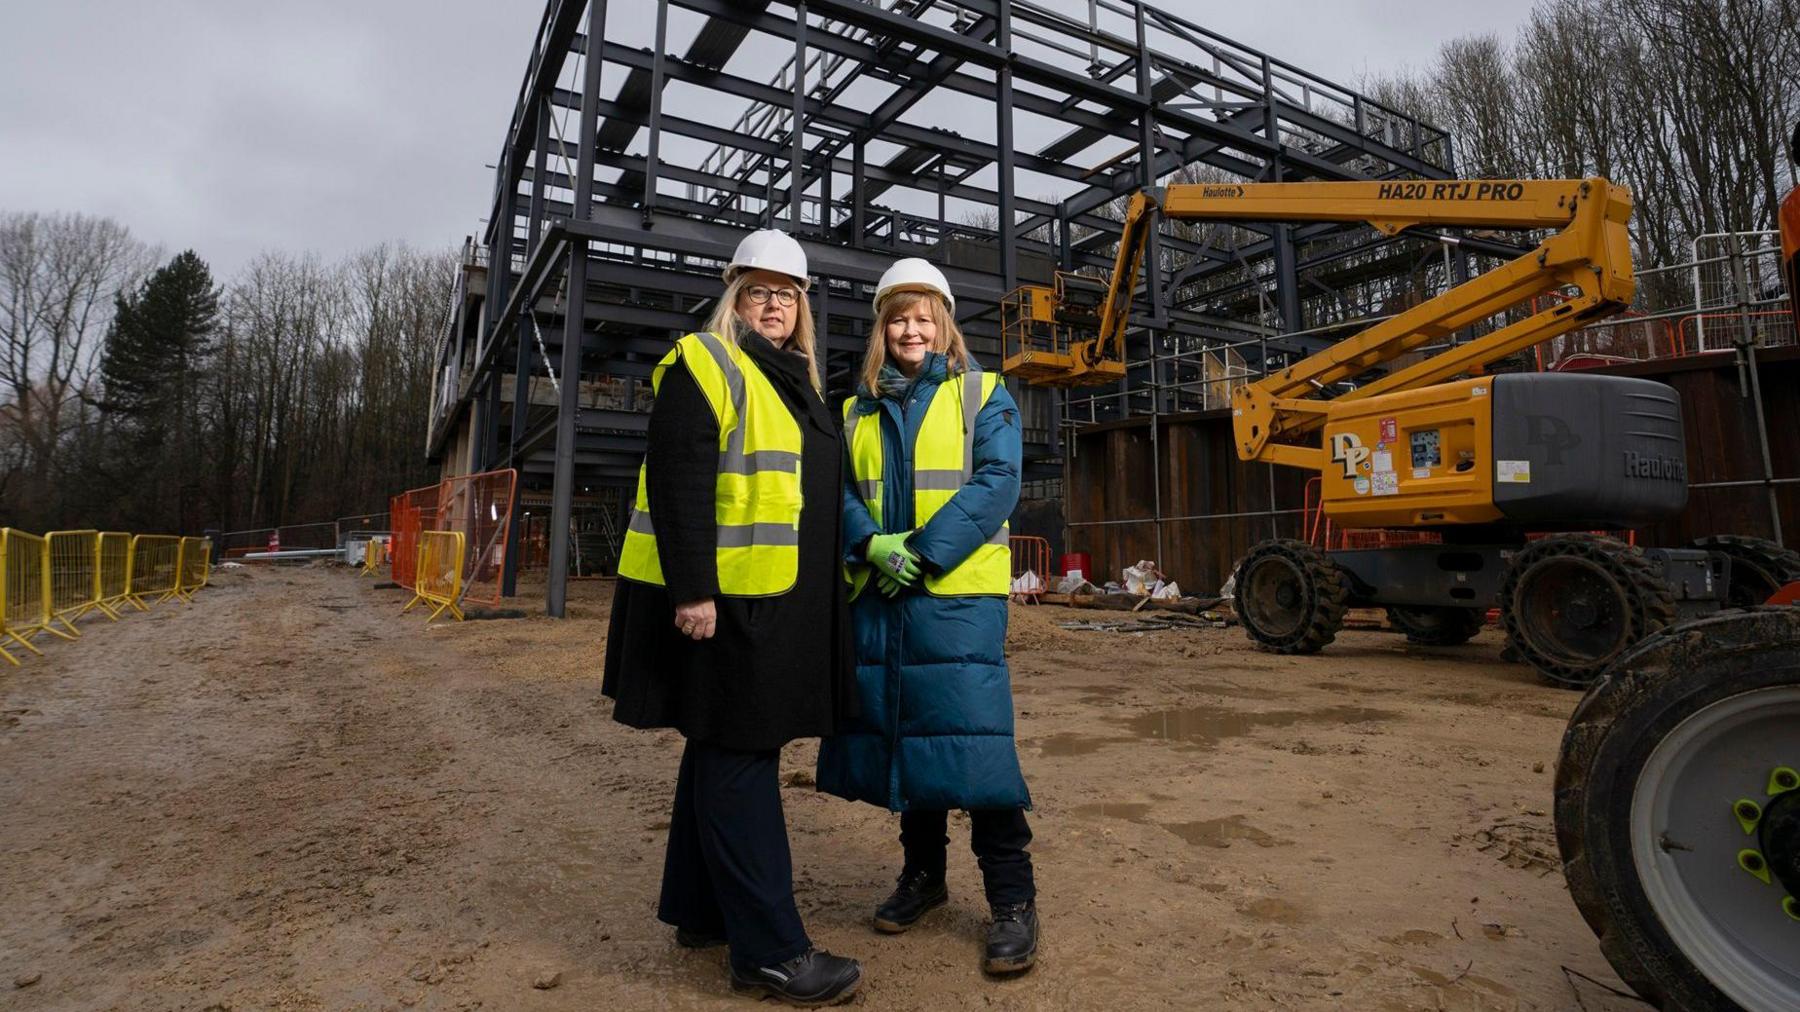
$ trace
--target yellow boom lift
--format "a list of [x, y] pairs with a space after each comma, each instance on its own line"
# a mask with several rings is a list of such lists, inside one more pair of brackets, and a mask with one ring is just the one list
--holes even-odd
[[[1062, 274], [1053, 288], [1027, 287], [1007, 296], [1007, 334], [1050, 333], [1050, 341], [1009, 343], [1003, 369], [1032, 383], [1065, 387], [1117, 381], [1125, 375], [1125, 335], [1136, 278], [1158, 218], [1259, 223], [1363, 222], [1387, 234], [1442, 227], [1554, 231], [1524, 255], [1232, 392], [1231, 411], [1239, 457], [1318, 473], [1323, 514], [1341, 527], [1431, 530], [1443, 543], [1326, 552], [1298, 539], [1273, 539], [1254, 546], [1236, 568], [1236, 606], [1248, 635], [1262, 648], [1284, 653], [1314, 653], [1333, 639], [1349, 606], [1386, 606], [1392, 621], [1416, 642], [1450, 646], [1475, 635], [1488, 608], [1499, 607], [1512, 651], [1556, 683], [1582, 686], [1633, 644], [1677, 620], [1765, 598], [1798, 565], [1800, 557], [1756, 538], [1715, 538], [1691, 548], [1640, 550], [1617, 539], [1582, 532], [1640, 527], [1676, 515], [1687, 502], [1686, 461], [1679, 400], [1673, 388], [1650, 380], [1579, 373], [1483, 374], [1486, 365], [1627, 307], [1635, 291], [1627, 228], [1633, 204], [1627, 190], [1598, 177], [1578, 180], [1483, 180], [1187, 184], [1142, 190], [1130, 201], [1109, 285]], [[1438, 352], [1373, 380], [1345, 387], [1400, 356], [1429, 349]], [[1489, 320], [1494, 330], [1459, 344], [1452, 336]]]

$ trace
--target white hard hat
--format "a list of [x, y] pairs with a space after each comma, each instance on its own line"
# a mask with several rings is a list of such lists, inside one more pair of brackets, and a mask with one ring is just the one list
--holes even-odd
[[947, 279], [937, 267], [922, 258], [905, 258], [897, 261], [883, 274], [878, 283], [874, 299], [875, 308], [879, 311], [880, 302], [891, 293], [908, 291], [934, 292], [943, 298], [949, 309], [954, 310], [954, 299]]
[[798, 283], [803, 291], [809, 287], [807, 257], [799, 243], [786, 233], [775, 229], [764, 229], [749, 233], [738, 245], [732, 259], [722, 273], [728, 283], [741, 271], [766, 270], [788, 275]]

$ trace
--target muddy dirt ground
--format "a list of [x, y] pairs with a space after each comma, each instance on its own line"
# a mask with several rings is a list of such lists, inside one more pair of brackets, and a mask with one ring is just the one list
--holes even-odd
[[[566, 623], [537, 617], [446, 625], [399, 613], [407, 595], [345, 569], [225, 569], [192, 604], [82, 623], [87, 635], [0, 674], [0, 1007], [12, 1009], [727, 1009], [752, 1007], [727, 989], [721, 950], [683, 951], [653, 915], [679, 737], [616, 726], [598, 680], [610, 586], [581, 582]], [[1493, 632], [1460, 649], [1416, 648], [1390, 632], [1347, 632], [1321, 657], [1281, 658], [1250, 651], [1236, 628], [1127, 633], [1060, 629], [1059, 623], [1117, 616], [1015, 605], [1011, 639], [1021, 758], [1031, 787], [1044, 942], [1038, 969], [1018, 980], [988, 981], [977, 968], [985, 912], [963, 819], [953, 823], [952, 902], [902, 937], [876, 936], [866, 921], [897, 869], [896, 817], [812, 790], [813, 743], [790, 745], [782, 764], [800, 907], [816, 943], [866, 961], [861, 1006], [882, 1009], [1641, 1009], [1599, 985], [1618, 986], [1564, 890], [1548, 815], [1555, 750], [1575, 698], [1500, 660]]]

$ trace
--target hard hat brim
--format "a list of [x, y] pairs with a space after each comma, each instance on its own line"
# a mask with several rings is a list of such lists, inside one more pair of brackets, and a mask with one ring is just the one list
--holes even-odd
[[878, 312], [882, 302], [894, 295], [906, 293], [935, 294], [944, 300], [948, 309], [954, 310], [955, 304], [954, 297], [931, 284], [924, 282], [902, 282], [890, 286], [879, 291], [874, 300], [874, 305]]
[[810, 288], [810, 279], [793, 275], [783, 270], [751, 264], [733, 264], [724, 269], [721, 273], [723, 280], [729, 285], [739, 274], [756, 271], [765, 271], [788, 277], [798, 285], [802, 292], [807, 292]]

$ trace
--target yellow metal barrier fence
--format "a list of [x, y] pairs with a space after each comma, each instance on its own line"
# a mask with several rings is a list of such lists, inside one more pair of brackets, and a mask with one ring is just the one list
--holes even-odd
[[136, 535], [132, 537], [130, 583], [127, 597], [141, 609], [145, 607], [145, 597], [156, 594], [155, 603], [179, 596], [180, 581], [181, 539], [175, 536], [159, 535]]
[[0, 655], [16, 666], [18, 659], [5, 650], [5, 644], [12, 643], [36, 653], [42, 653], [29, 639], [42, 630], [70, 639], [67, 634], [51, 627], [49, 601], [50, 586], [46, 546], [44, 538], [11, 528], [0, 529], [0, 611]]
[[74, 531], [52, 531], [45, 535], [50, 585], [49, 604], [52, 622], [59, 622], [72, 633], [79, 635], [73, 623], [90, 611], [98, 610], [116, 620], [118, 615], [99, 603], [99, 539], [97, 530]]
[[384, 560], [387, 538], [371, 537], [364, 542], [364, 557], [361, 571], [363, 575], [377, 576], [381, 565]]
[[130, 600], [132, 549], [132, 535], [124, 532], [100, 532], [97, 538], [97, 605], [116, 618], [116, 610], [129, 603], [144, 611], [143, 603]]
[[457, 603], [460, 594], [464, 557], [466, 547], [463, 533], [454, 531], [420, 531], [414, 587], [415, 595], [403, 609], [403, 613], [422, 601], [436, 606], [427, 620], [427, 624], [447, 610], [460, 622], [465, 618]]
[[177, 570], [178, 574], [175, 595], [185, 602], [190, 602], [194, 594], [206, 586], [210, 576], [210, 560], [212, 547], [210, 538], [182, 537], [180, 543]]

